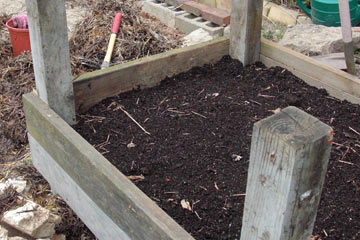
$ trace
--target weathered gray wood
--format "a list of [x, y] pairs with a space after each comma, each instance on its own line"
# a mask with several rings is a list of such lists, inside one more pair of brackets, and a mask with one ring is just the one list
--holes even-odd
[[[284, 47], [278, 44], [262, 38], [261, 47], [261, 54], [268, 58], [280, 63], [280, 67], [281, 66], [287, 69], [292, 72], [294, 70], [299, 72], [312, 78], [317, 80], [319, 83], [323, 83], [324, 87], [329, 86], [340, 91], [347, 93], [356, 97], [360, 97], [360, 79], [355, 76], [334, 68], [326, 65], [316, 60], [294, 51], [290, 49]], [[307, 79], [302, 79], [305, 81]]]
[[59, 194], [77, 214], [95, 235], [100, 239], [107, 239], [112, 240], [116, 239], [123, 240], [130, 240], [129, 236], [116, 225], [112, 219], [107, 216], [104, 212], [79, 186], [58, 164], [35, 139], [30, 134], [28, 135], [33, 164], [37, 169], [47, 180], [50, 184], [53, 192]]
[[66, 18], [64, 0], [26, 0], [31, 45], [36, 85], [37, 91], [41, 99], [45, 102], [66, 121], [70, 124], [74, 124], [76, 120], [75, 111], [75, 106], [71, 71], [70, 64], [69, 49]]
[[[66, 198], [79, 193], [71, 191], [79, 188], [85, 194], [94, 202], [92, 203], [87, 200], [83, 203], [90, 207], [93, 203], [98, 207], [91, 210], [95, 215], [95, 212], [101, 216], [100, 210], [110, 219], [112, 220], [119, 229], [111, 231], [123, 231], [130, 239], [137, 240], [152, 239], [156, 240], [161, 239], [194, 239], [129, 180], [111, 164], [85, 140], [42, 101], [35, 94], [31, 94], [24, 95], [24, 108], [27, 124], [28, 131], [31, 136], [36, 142], [36, 148], [31, 150], [35, 153], [34, 157], [38, 157], [34, 161], [41, 164], [48, 158], [36, 153], [40, 149], [45, 150], [48, 154], [58, 165], [66, 175], [64, 180], [72, 179], [68, 194], [63, 196]], [[104, 219], [97, 219], [97, 221], [88, 222], [90, 228], [94, 230], [96, 224]], [[43, 167], [41, 171], [47, 176], [53, 173], [47, 167]], [[66, 191], [54, 183], [54, 179], [50, 179], [55, 187], [55, 191], [61, 192]], [[117, 238], [108, 238], [105, 236], [97, 236], [101, 239], [119, 239]], [[76, 212], [81, 216], [86, 216], [86, 212]], [[75, 205], [75, 210], [84, 211], [83, 207], [80, 210]], [[63, 182], [63, 178], [57, 180]]]
[[[326, 90], [330, 96], [332, 96], [340, 100], [346, 100], [352, 103], [359, 104], [360, 106], [360, 98], [353, 95], [345, 92], [337, 88], [330, 85], [329, 84], [326, 80], [324, 81], [320, 81], [319, 78], [310, 76], [304, 73], [300, 70], [298, 68], [289, 66], [275, 60], [266, 56], [261, 54], [260, 58], [262, 63], [264, 64], [268, 67], [272, 67], [279, 66], [284, 68], [290, 71], [296, 76], [303, 80], [305, 82], [310, 85], [318, 88], [322, 88]], [[342, 81], [343, 77], [339, 77], [339, 81]]]
[[230, 55], [232, 58], [240, 60], [244, 65], [252, 64], [259, 60], [260, 54], [261, 28], [262, 24], [262, 18], [263, 0], [232, 0], [231, 18], [230, 25], [231, 30], [230, 37]]
[[115, 66], [102, 70], [96, 71], [82, 75], [74, 81], [74, 88], [76, 100], [76, 108], [78, 112], [84, 111], [95, 104], [108, 97], [117, 95], [120, 93], [136, 89], [140, 89], [152, 87], [158, 85], [164, 79], [189, 70], [193, 67], [217, 62], [224, 56], [228, 54], [229, 45], [229, 41], [227, 37], [223, 37], [215, 40], [179, 49], [172, 50], [164, 53], [144, 58]]
[[328, 126], [312, 116], [294, 107], [287, 107], [277, 114], [255, 123], [253, 130], [244, 212], [241, 236], [241, 240], [308, 240], [311, 236], [325, 176], [331, 147], [332, 129]]

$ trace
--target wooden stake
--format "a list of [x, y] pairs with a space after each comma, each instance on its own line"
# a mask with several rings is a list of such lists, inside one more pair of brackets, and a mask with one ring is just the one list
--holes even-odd
[[256, 240], [260, 239], [283, 240], [305, 240], [310, 238], [312, 232], [328, 162], [331, 147], [329, 143], [333, 133], [331, 128], [312, 116], [294, 107], [288, 107], [279, 113], [255, 123], [253, 131], [250, 158], [250, 163], [247, 184], [245, 204], [241, 236], [241, 240]]
[[254, 63], [260, 59], [260, 46], [261, 34], [262, 18], [263, 0], [233, 0], [232, 3], [231, 19], [230, 24], [231, 33], [230, 36], [230, 56], [235, 59], [237, 59], [243, 63], [244, 65], [248, 65]]
[[70, 65], [69, 47], [67, 31], [67, 26], [64, 1], [54, 0], [26, 0], [27, 13], [28, 17], [31, 46], [37, 91], [40, 98], [46, 103], [69, 124], [74, 124], [76, 121], [74, 96], [71, 70]]

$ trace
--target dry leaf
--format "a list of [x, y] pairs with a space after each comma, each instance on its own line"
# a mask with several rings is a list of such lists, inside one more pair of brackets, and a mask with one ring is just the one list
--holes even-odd
[[139, 181], [143, 181], [145, 178], [142, 174], [141, 175], [137, 175], [127, 176], [128, 179], [136, 182]]
[[278, 108], [274, 110], [270, 110], [275, 114], [280, 113], [281, 112], [281, 108]]
[[189, 201], [188, 201], [184, 199], [180, 201], [182, 208], [186, 209], [190, 211], [192, 211], [192, 209], [190, 205]]
[[241, 160], [242, 158], [242, 156], [236, 154], [232, 154], [232, 158], [234, 162], [235, 161], [236, 162]]
[[214, 187], [217, 189], [215, 190], [220, 190], [216, 183], [217, 182], [214, 182]]
[[131, 142], [128, 144], [127, 145], [128, 148], [132, 148], [137, 147], [135, 146], [137, 145], [132, 142]]

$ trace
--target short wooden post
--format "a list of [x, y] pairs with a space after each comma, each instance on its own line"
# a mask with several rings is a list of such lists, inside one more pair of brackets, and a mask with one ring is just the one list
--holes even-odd
[[230, 55], [231, 57], [240, 61], [245, 65], [254, 63], [260, 59], [260, 46], [261, 34], [262, 18], [263, 0], [233, 0], [232, 5], [230, 27], [231, 31], [230, 36]]
[[26, 0], [27, 12], [29, 24], [30, 37], [36, 84], [37, 91], [40, 98], [45, 102], [68, 123], [72, 124], [76, 122], [75, 113], [75, 107], [73, 87], [71, 70], [70, 66], [69, 45], [68, 41], [65, 5], [63, 0]]
[[288, 107], [279, 113], [255, 123], [253, 130], [245, 204], [241, 236], [241, 240], [309, 240], [312, 232], [328, 162], [331, 147], [333, 131], [330, 127], [312, 116], [294, 107]]

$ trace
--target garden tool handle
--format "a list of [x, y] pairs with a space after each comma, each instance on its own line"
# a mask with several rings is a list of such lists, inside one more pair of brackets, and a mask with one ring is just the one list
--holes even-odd
[[311, 12], [309, 8], [306, 7], [302, 1], [303, 0], [297, 0], [297, 3], [299, 7], [303, 10], [305, 14], [309, 16], [311, 18], [312, 18], [311, 16]]
[[119, 29], [122, 17], [122, 14], [120, 13], [116, 13], [113, 23], [112, 29], [112, 33], [113, 33], [117, 34]]
[[105, 69], [105, 68], [109, 67], [113, 50], [115, 43], [116, 37], [118, 32], [122, 17], [122, 14], [118, 13], [117, 12], [113, 21], [112, 29], [112, 33], [110, 39], [105, 57], [103, 62], [101, 66], [101, 69]]
[[356, 73], [354, 58], [354, 51], [352, 35], [352, 29], [350, 15], [350, 11], [349, 4], [348, 0], [339, 0], [339, 8], [341, 24], [343, 40], [344, 44], [344, 51], [346, 64], [348, 73], [355, 75]]

